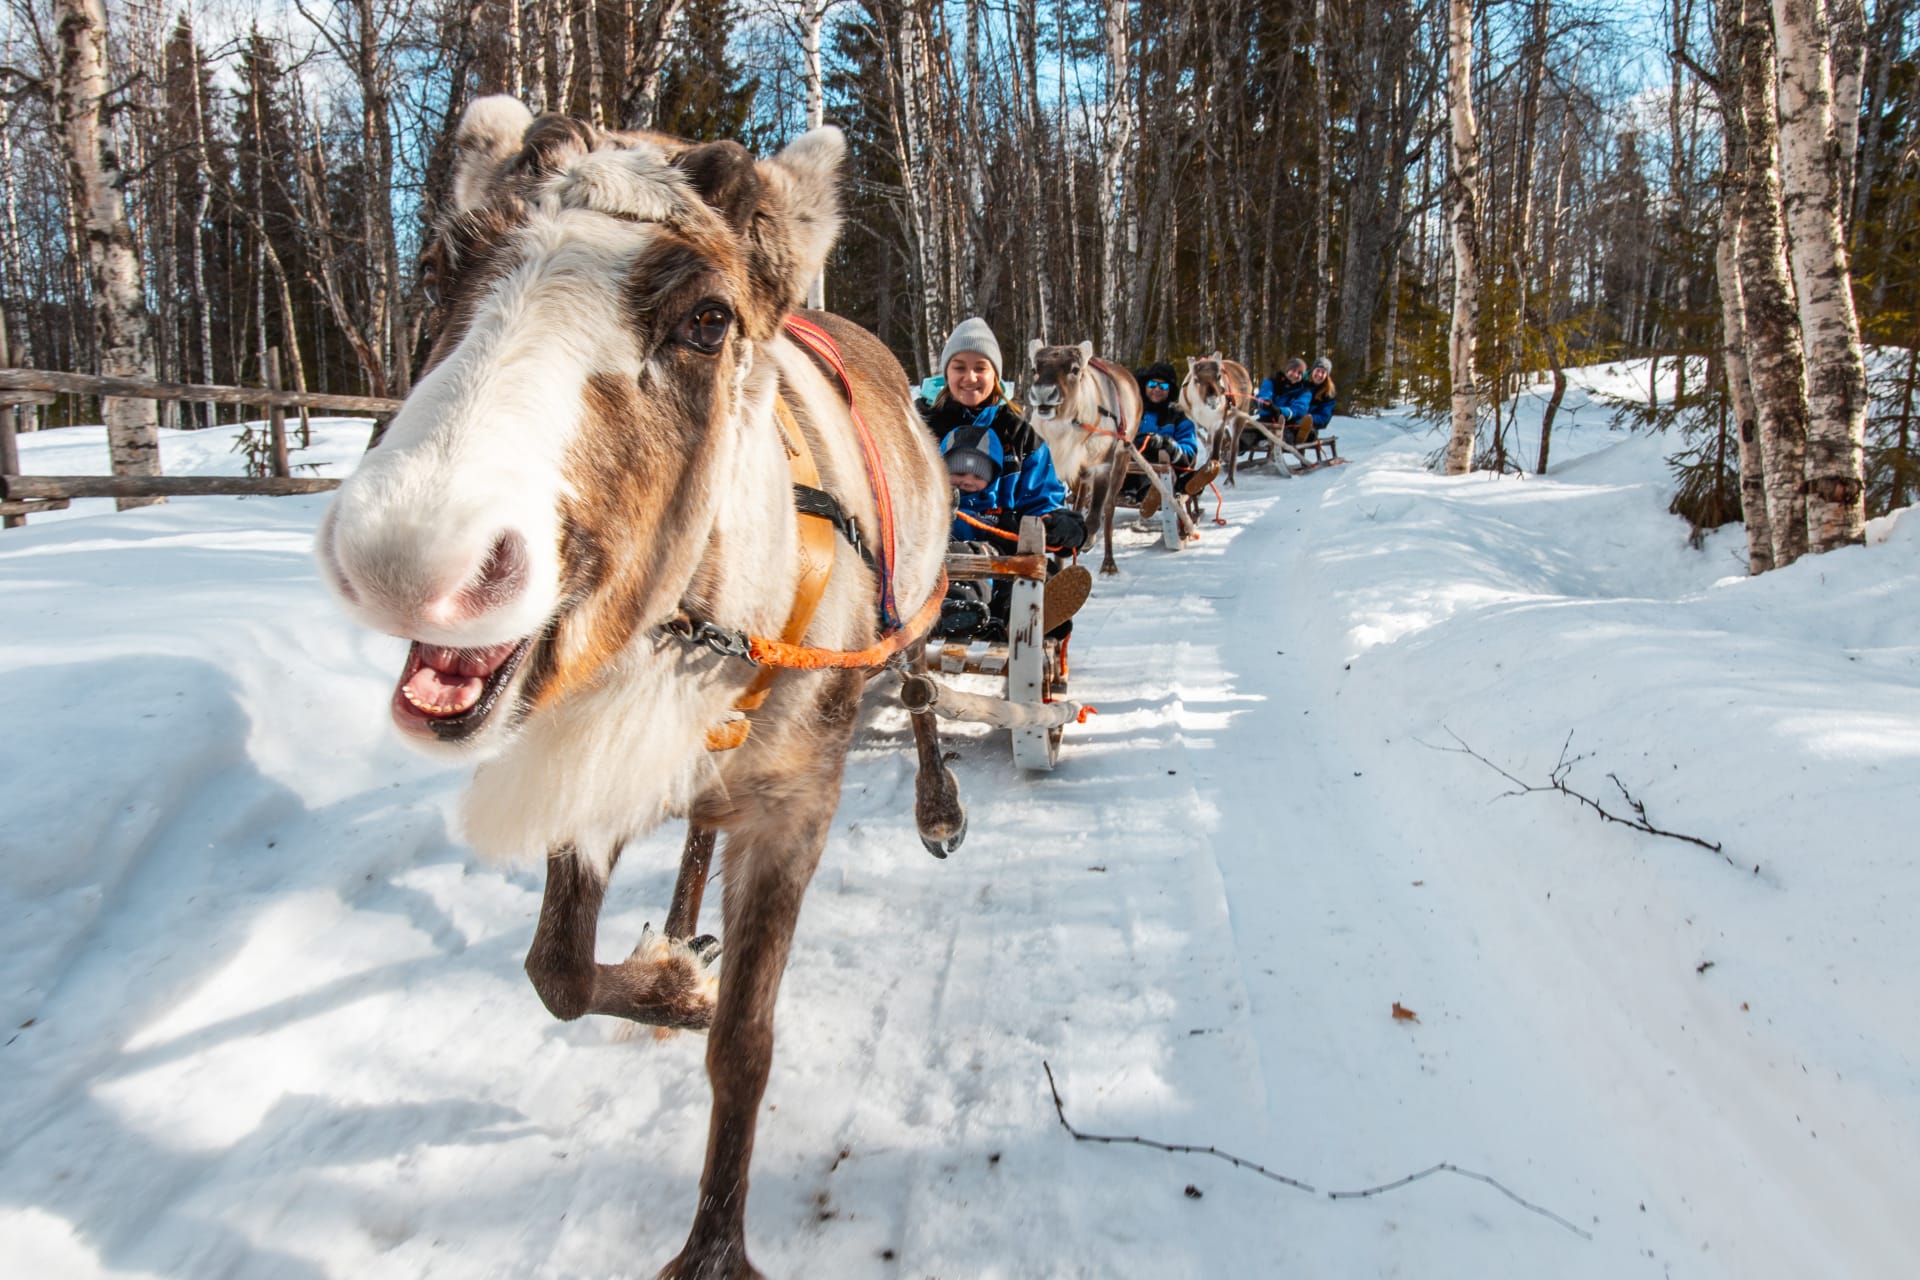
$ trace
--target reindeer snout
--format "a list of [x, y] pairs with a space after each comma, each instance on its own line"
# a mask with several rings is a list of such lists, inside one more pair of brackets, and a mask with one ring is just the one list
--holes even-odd
[[517, 529], [470, 533], [465, 537], [436, 538], [409, 521], [368, 528], [330, 513], [322, 527], [317, 554], [324, 572], [343, 600], [368, 623], [392, 634], [431, 643], [457, 646], [494, 643], [526, 633], [538, 619], [528, 611], [539, 606], [527, 599], [535, 574], [527, 537]]

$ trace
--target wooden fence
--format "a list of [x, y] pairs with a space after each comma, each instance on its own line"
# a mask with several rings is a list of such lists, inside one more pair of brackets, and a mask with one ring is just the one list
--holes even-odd
[[[278, 350], [268, 350], [263, 364], [266, 388], [176, 383], [21, 368], [0, 369], [0, 515], [6, 528], [22, 526], [29, 514], [66, 508], [72, 499], [224, 495], [278, 495], [320, 492], [337, 487], [339, 480], [291, 476], [286, 429], [287, 409], [342, 412], [385, 420], [398, 410], [401, 400], [288, 390], [281, 386]], [[272, 475], [263, 477], [73, 476], [23, 476], [16, 439], [22, 414], [33, 406], [50, 404], [61, 394], [262, 407], [267, 414]]]

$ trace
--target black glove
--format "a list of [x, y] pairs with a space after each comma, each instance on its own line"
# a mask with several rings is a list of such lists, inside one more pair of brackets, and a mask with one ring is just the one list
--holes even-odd
[[1088, 528], [1080, 516], [1071, 510], [1060, 509], [1043, 518], [1048, 547], [1069, 551], [1083, 549], [1090, 540]]

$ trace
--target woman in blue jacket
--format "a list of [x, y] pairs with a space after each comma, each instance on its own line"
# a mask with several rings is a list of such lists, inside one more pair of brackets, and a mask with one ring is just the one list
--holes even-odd
[[1308, 380], [1311, 390], [1309, 405], [1309, 415], [1311, 423], [1301, 442], [1313, 440], [1329, 425], [1337, 403], [1337, 391], [1332, 372], [1332, 362], [1329, 357], [1323, 356], [1317, 360], [1310, 373]]
[[[1077, 552], [1089, 541], [1085, 522], [1071, 509], [1046, 444], [1006, 400], [1000, 380], [1001, 348], [983, 319], [970, 318], [957, 327], [942, 354], [942, 385], [930, 400], [916, 398], [916, 408], [939, 440], [957, 500], [950, 541], [991, 543], [996, 554], [1011, 551], [1011, 540], [984, 531], [982, 525], [1016, 536], [1024, 516], [1041, 518], [1050, 551]], [[997, 583], [989, 601], [976, 583], [958, 582], [951, 585], [937, 631], [952, 636], [987, 634], [1005, 626], [1010, 593], [1006, 582]], [[1071, 625], [1065, 621], [1086, 597], [1091, 576], [1076, 566], [1069, 583], [1055, 589], [1059, 576], [1049, 581], [1047, 615], [1060, 620], [1048, 635], [1063, 634]]]

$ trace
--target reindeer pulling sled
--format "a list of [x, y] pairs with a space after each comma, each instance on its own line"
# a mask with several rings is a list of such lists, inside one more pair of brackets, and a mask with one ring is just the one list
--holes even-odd
[[1145, 475], [1158, 493], [1162, 544], [1170, 550], [1180, 550], [1187, 539], [1198, 538], [1197, 523], [1174, 488], [1171, 468], [1148, 461], [1135, 444], [1144, 409], [1139, 389], [1130, 372], [1094, 355], [1091, 342], [1054, 347], [1034, 338], [1029, 347], [1032, 379], [1028, 394], [1034, 428], [1047, 441], [1060, 477], [1087, 516], [1090, 529], [1097, 523], [1104, 542], [1099, 574], [1112, 575], [1119, 571], [1113, 556], [1113, 521], [1128, 475]]
[[1221, 459], [1228, 485], [1235, 484], [1243, 453], [1247, 464], [1264, 463], [1288, 478], [1346, 462], [1337, 453], [1337, 437], [1325, 436], [1297, 444], [1288, 442], [1278, 424], [1263, 422], [1253, 414], [1259, 402], [1247, 367], [1216, 352], [1209, 356], [1189, 358], [1189, 373], [1181, 388], [1181, 405], [1188, 416], [1213, 442], [1214, 455]]
[[[900, 678], [920, 755], [914, 809], [919, 836], [942, 854], [959, 844], [966, 826], [955, 777], [942, 763], [935, 714], [964, 712], [970, 702], [932, 679], [923, 644], [945, 594], [949, 487], [896, 360], [872, 334], [827, 314], [794, 312], [837, 237], [841, 134], [815, 129], [763, 163], [732, 142], [700, 144], [531, 113], [509, 97], [474, 101], [456, 129], [453, 190], [424, 262], [434, 309], [428, 366], [382, 438], [338, 491], [315, 536], [319, 570], [346, 610], [374, 630], [412, 639], [388, 709], [400, 732], [435, 753], [476, 764], [463, 815], [467, 839], [481, 856], [545, 855], [547, 883], [525, 969], [544, 1005], [564, 1021], [594, 1013], [659, 1027], [705, 1030], [713, 1109], [696, 1210], [684, 1245], [663, 1277], [752, 1278], [745, 1223], [751, 1153], [773, 1057], [774, 1007], [802, 899], [828, 837], [864, 688], [884, 671]], [[687, 837], [664, 936], [647, 934], [620, 964], [598, 962], [595, 937], [607, 883], [624, 848], [671, 815], [687, 818]], [[1067, 707], [1047, 711], [1039, 577], [1027, 546], [987, 572], [1012, 574], [1021, 596], [1007, 664], [1016, 695], [997, 714], [1016, 732], [1016, 750], [1050, 762]], [[700, 908], [716, 846], [725, 863], [724, 948], [697, 933]]]

